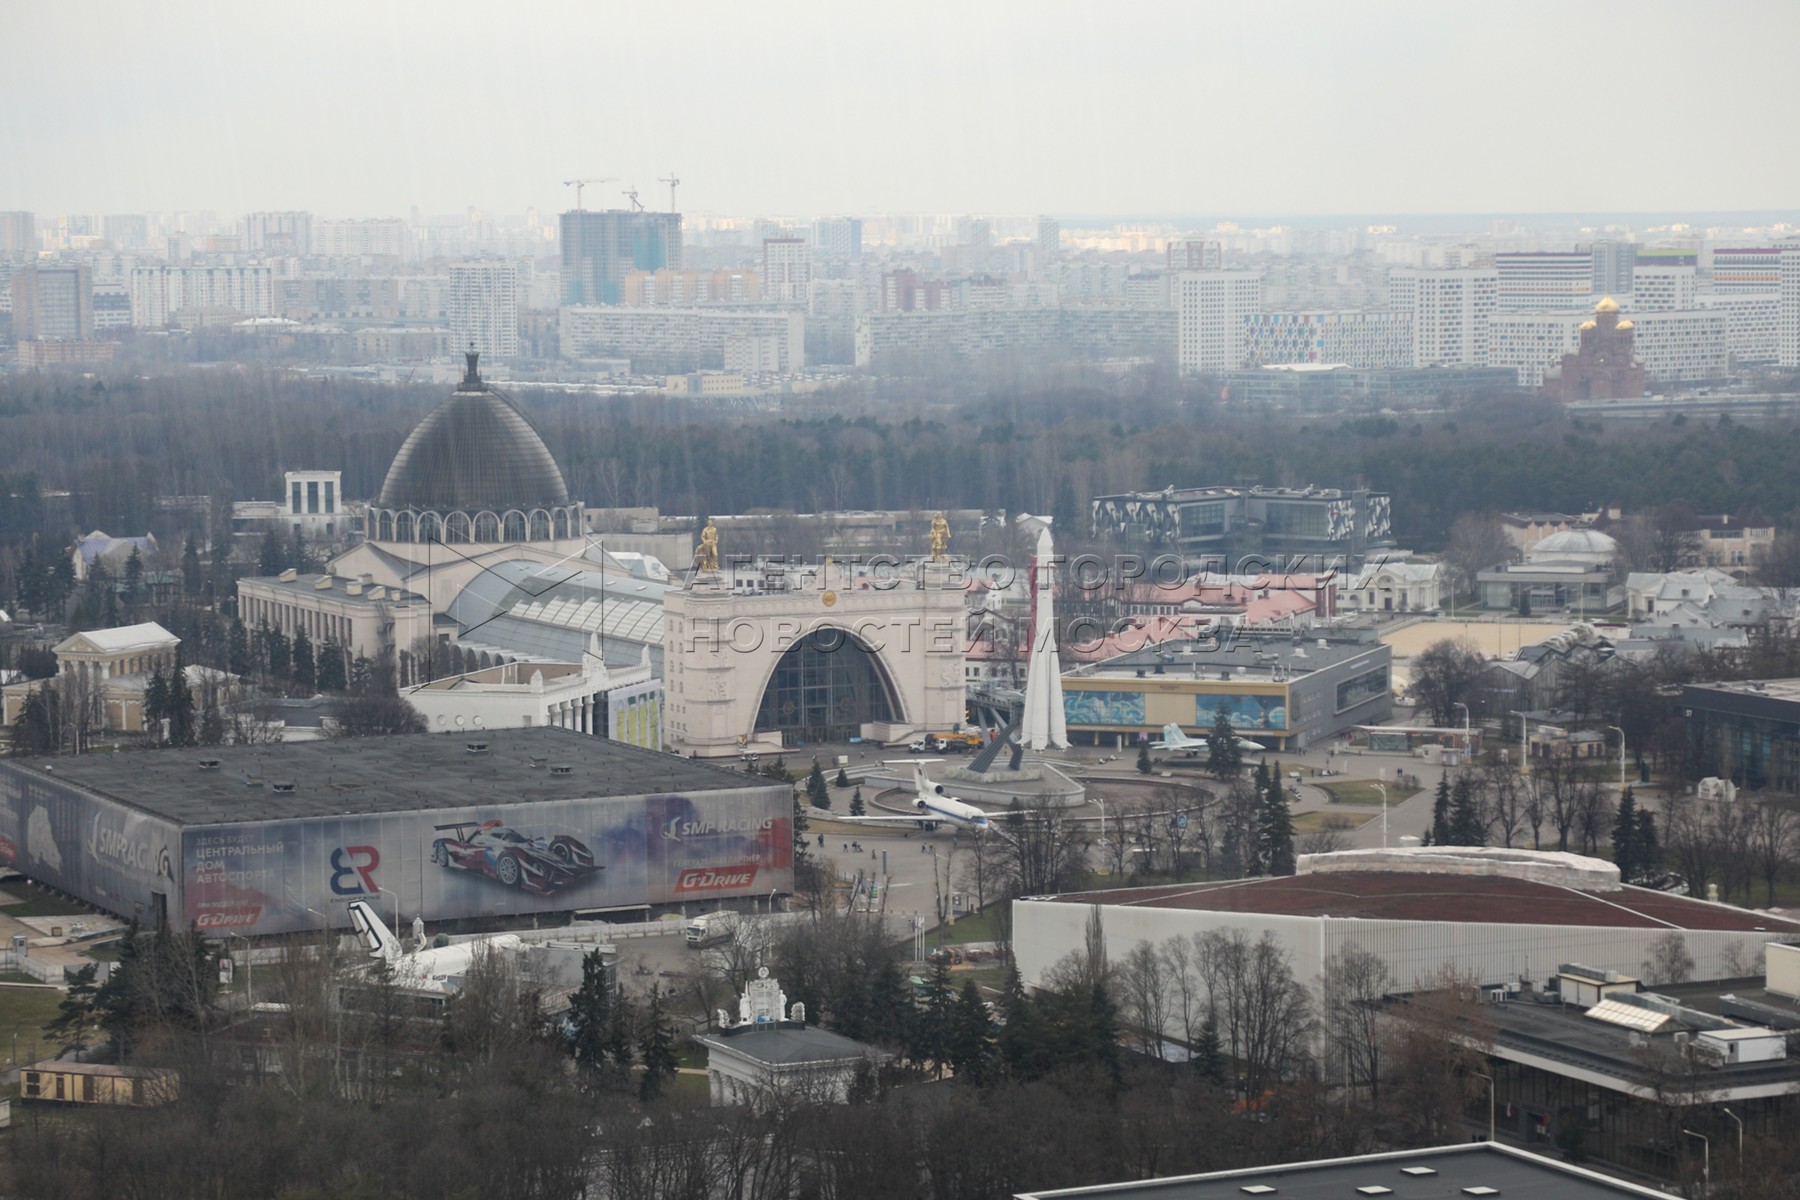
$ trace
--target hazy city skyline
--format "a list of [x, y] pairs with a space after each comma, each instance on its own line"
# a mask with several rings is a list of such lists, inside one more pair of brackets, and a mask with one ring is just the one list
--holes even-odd
[[666, 174], [682, 176], [679, 208], [737, 213], [914, 211], [1273, 214], [1787, 209], [1800, 194], [1800, 164], [1769, 141], [1764, 120], [1794, 101], [1792, 78], [1704, 47], [1789, 44], [1800, 31], [1800, 8], [1780, 0], [1751, 0], [1709, 8], [1699, 29], [1691, 7], [1670, 1], [1618, 9], [1533, 3], [1478, 10], [1438, 4], [1390, 4], [1373, 11], [1302, 2], [1276, 10], [1170, 3], [1104, 10], [1084, 4], [915, 5], [896, 12], [802, 5], [749, 9], [704, 2], [666, 9], [554, 5], [513, 22], [489, 6], [312, 6], [278, 11], [189, 2], [147, 11], [94, 3], [12, 5], [0, 11], [0, 38], [17, 49], [0, 92], [15, 116], [0, 129], [0, 207], [52, 212], [296, 208], [337, 216], [572, 207], [568, 177], [619, 177], [589, 189], [586, 207], [620, 206], [630, 185], [653, 207], [667, 206]]

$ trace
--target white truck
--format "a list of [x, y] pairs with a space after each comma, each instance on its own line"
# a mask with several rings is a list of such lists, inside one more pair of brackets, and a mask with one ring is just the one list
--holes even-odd
[[700, 948], [721, 943], [730, 939], [736, 931], [739, 913], [720, 911], [701, 915], [690, 919], [684, 926], [685, 941], [691, 947]]

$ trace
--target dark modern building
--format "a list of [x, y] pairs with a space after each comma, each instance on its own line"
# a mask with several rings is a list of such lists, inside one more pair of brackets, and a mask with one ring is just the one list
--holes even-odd
[[637, 909], [690, 903], [714, 908], [721, 899], [792, 891], [792, 788], [731, 770], [563, 729], [536, 728], [167, 750], [0, 762], [0, 859], [46, 885], [123, 917], [255, 935], [347, 926], [346, 905], [364, 899], [395, 927], [418, 915], [431, 922]]
[[1111, 536], [1129, 548], [1156, 554], [1179, 554], [1186, 563], [1229, 572], [1347, 570], [1359, 565], [1370, 554], [1393, 548], [1390, 495], [1376, 491], [1310, 487], [1302, 489], [1245, 486], [1187, 488], [1096, 497], [1091, 506], [1095, 536]]
[[1730, 779], [1741, 787], [1800, 793], [1800, 678], [1692, 685], [1683, 688], [1682, 703], [1697, 774]]
[[593, 211], [577, 210], [563, 213], [560, 219], [562, 303], [568, 305], [621, 304], [624, 276], [634, 271], [679, 270], [682, 266], [682, 230], [680, 213], [621, 210]]

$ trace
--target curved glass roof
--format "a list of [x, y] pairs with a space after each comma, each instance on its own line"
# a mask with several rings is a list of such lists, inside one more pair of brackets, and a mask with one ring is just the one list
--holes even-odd
[[467, 584], [450, 606], [449, 613], [458, 623], [460, 640], [475, 641], [561, 661], [578, 661], [590, 634], [600, 634], [609, 664], [620, 653], [622, 662], [636, 662], [638, 653], [611, 643], [660, 648], [663, 637], [663, 599], [670, 585], [628, 576], [611, 576], [572, 565], [549, 566], [515, 559], [488, 569]]

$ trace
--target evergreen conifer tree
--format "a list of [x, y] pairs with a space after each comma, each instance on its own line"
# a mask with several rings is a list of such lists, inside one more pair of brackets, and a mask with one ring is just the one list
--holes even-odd
[[1153, 769], [1153, 763], [1147, 743], [1140, 742], [1135, 766], [1138, 772], [1142, 774], [1150, 774]]
[[992, 1023], [973, 978], [964, 983], [953, 1014], [949, 1050], [952, 1068], [958, 1080], [978, 1087], [991, 1081], [994, 1051]]
[[658, 1098], [667, 1084], [677, 1076], [679, 1064], [673, 1049], [675, 1035], [664, 1019], [661, 997], [653, 986], [639, 1050], [643, 1070], [639, 1086], [639, 1100], [648, 1102]]
[[1227, 706], [1221, 702], [1216, 709], [1214, 722], [1208, 736], [1207, 770], [1220, 780], [1232, 778], [1241, 771], [1243, 764], [1243, 754]]
[[310, 693], [316, 687], [316, 666], [312, 642], [303, 629], [296, 631], [292, 643], [292, 650], [291, 654], [293, 679], [301, 688]]
[[1452, 845], [1451, 814], [1451, 785], [1446, 771], [1440, 778], [1433, 806], [1429, 844], [1437, 846]]
[[1259, 820], [1257, 857], [1263, 872], [1272, 875], [1292, 875], [1296, 868], [1293, 819], [1281, 781], [1280, 768], [1277, 762], [1263, 797]]
[[1467, 774], [1461, 774], [1453, 787], [1449, 826], [1450, 844], [1466, 846], [1480, 846], [1486, 844], [1486, 832], [1474, 799], [1473, 782]]
[[813, 807], [827, 811], [830, 807], [829, 790], [819, 763], [815, 757], [805, 785], [805, 790]]
[[1623, 882], [1630, 883], [1636, 881], [1641, 869], [1638, 859], [1638, 845], [1640, 837], [1638, 822], [1638, 812], [1632, 788], [1627, 787], [1622, 792], [1611, 836], [1614, 861]]
[[853, 791], [849, 807], [849, 815], [856, 816], [866, 815], [866, 807], [859, 787]]
[[582, 982], [570, 999], [569, 1019], [571, 1028], [570, 1051], [578, 1066], [592, 1074], [598, 1074], [605, 1066], [613, 996], [613, 988], [608, 984], [600, 951], [596, 949], [586, 954], [582, 961]]

